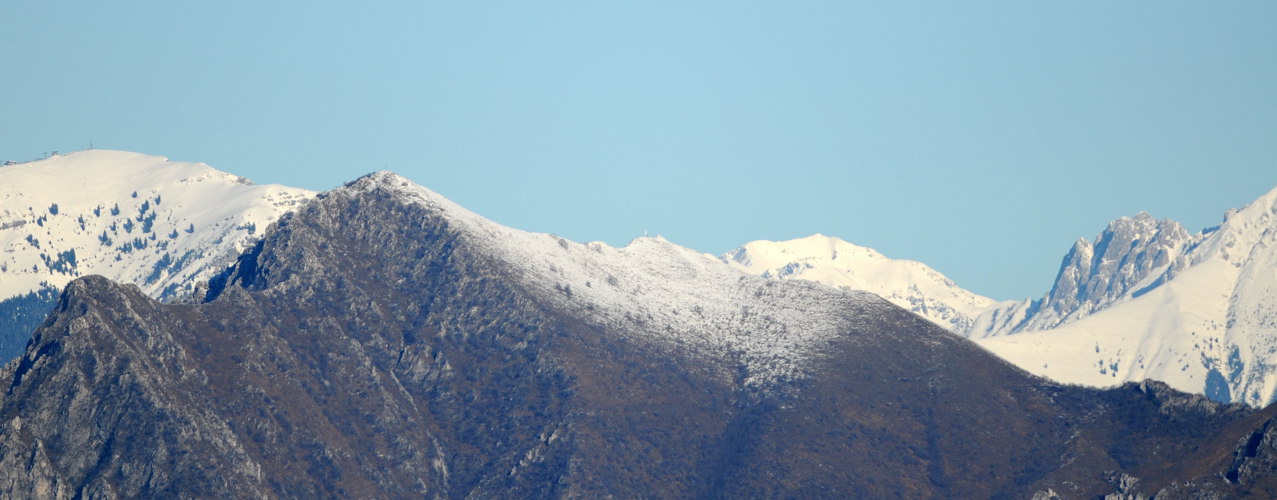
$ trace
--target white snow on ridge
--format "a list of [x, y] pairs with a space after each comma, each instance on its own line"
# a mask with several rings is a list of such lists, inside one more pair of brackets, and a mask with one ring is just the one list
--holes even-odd
[[719, 358], [738, 357], [750, 369], [745, 382], [750, 387], [765, 387], [772, 382], [802, 378], [809, 361], [820, 354], [823, 342], [846, 331], [849, 315], [892, 308], [884, 301], [868, 293], [842, 291], [816, 284], [782, 283], [743, 273], [723, 264], [718, 258], [675, 245], [659, 237], [642, 237], [619, 249], [600, 242], [578, 243], [550, 234], [524, 232], [496, 224], [396, 174], [381, 171], [348, 185], [355, 190], [387, 189], [407, 201], [428, 206], [445, 215], [473, 245], [517, 267], [524, 285], [563, 307], [577, 310], [600, 325], [619, 331], [647, 332], [651, 341], [681, 346], [691, 353]]
[[973, 319], [996, 302], [992, 299], [975, 294], [960, 287], [940, 273], [920, 262], [888, 258], [873, 249], [852, 244], [838, 238], [817, 234], [803, 238], [779, 242], [761, 240], [752, 242], [722, 256], [721, 261], [745, 272], [770, 278], [808, 280], [843, 289], [870, 291], [953, 332], [964, 333], [971, 327]]
[[222, 172], [201, 163], [172, 162], [162, 157], [120, 151], [88, 150], [31, 162], [0, 167], [0, 300], [47, 286], [60, 288], [74, 278], [96, 273], [118, 281], [136, 284], [151, 296], [165, 298], [179, 296], [190, 290], [193, 284], [223, 269], [279, 216], [314, 196], [312, 191], [276, 185], [254, 185], [245, 178]]

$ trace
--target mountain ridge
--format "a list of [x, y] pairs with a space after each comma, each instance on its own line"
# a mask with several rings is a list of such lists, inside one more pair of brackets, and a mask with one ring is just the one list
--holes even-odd
[[[783, 242], [754, 241], [718, 258], [680, 248], [682, 263], [667, 270], [673, 277], [683, 273], [712, 273], [704, 262], [715, 259], [746, 272], [777, 278], [804, 278], [840, 288], [867, 290], [951, 330], [976, 339], [1034, 373], [1064, 381], [1102, 386], [1152, 377], [1224, 401], [1240, 400], [1259, 406], [1277, 397], [1277, 360], [1267, 351], [1275, 346], [1273, 312], [1276, 257], [1263, 250], [1272, 244], [1272, 208], [1277, 202], [1275, 189], [1239, 210], [1230, 210], [1221, 225], [1190, 235], [1177, 222], [1142, 213], [1113, 220], [1093, 240], [1079, 239], [1065, 255], [1051, 289], [1041, 298], [997, 303], [964, 290], [924, 264], [890, 259], [873, 250], [822, 235]], [[0, 353], [15, 357], [55, 300], [61, 284], [80, 274], [99, 272], [143, 287], [149, 294], [169, 300], [194, 292], [190, 283], [213, 275], [260, 234], [259, 227], [312, 196], [309, 192], [276, 186], [253, 186], [245, 179], [207, 167], [128, 152], [93, 150], [0, 168], [0, 245], [9, 250], [0, 261], [0, 290], [14, 294], [0, 300]], [[442, 203], [483, 230], [520, 242], [500, 251], [520, 252], [526, 261], [540, 264], [518, 271], [533, 286], [550, 286], [563, 298], [584, 294], [612, 305], [591, 313], [622, 323], [634, 320], [612, 312], [629, 297], [601, 284], [618, 278], [604, 266], [549, 269], [557, 252], [578, 258], [586, 250], [620, 261], [638, 261], [637, 248], [669, 244], [660, 238], [639, 238], [618, 250], [598, 242], [579, 244], [548, 234], [531, 238], [501, 228], [436, 194], [418, 195], [429, 203]], [[174, 187], [256, 192], [260, 200], [219, 204], [222, 214], [189, 222], [199, 196], [185, 200]], [[775, 358], [771, 348], [698, 330], [699, 341], [740, 349], [756, 359]], [[678, 331], [686, 319], [662, 311], [681, 309], [669, 303], [643, 313]], [[691, 296], [653, 281], [633, 285], [661, 295]], [[1000, 341], [994, 337], [1053, 331]], [[700, 300], [695, 307], [715, 307], [714, 300]], [[392, 173], [379, 173], [395, 182], [408, 182]], [[67, 196], [85, 188], [96, 194]], [[795, 358], [785, 362], [792, 368], [802, 363]]]
[[[382, 175], [326, 193], [278, 221], [209, 286], [199, 303], [162, 304], [127, 286], [92, 276], [73, 281], [20, 360], [0, 374], [0, 469], [8, 495], [42, 491], [65, 497], [162, 496], [443, 496], [593, 497], [650, 495], [682, 497], [824, 496], [1021, 498], [1048, 492], [1084, 498], [1118, 491], [1113, 474], [1140, 478], [1130, 491], [1201, 490], [1217, 470], [1213, 462], [1193, 461], [1205, 474], [1168, 475], [1165, 460], [1203, 453], [1226, 456], [1272, 413], [1224, 405], [1148, 383], [1106, 391], [1064, 386], [1037, 379], [969, 342], [880, 298], [802, 282], [780, 282], [733, 271], [711, 257], [652, 239], [640, 240], [628, 251], [523, 232], [512, 243], [502, 228], [449, 212], [440, 200], [406, 200], [399, 179]], [[667, 281], [706, 283], [716, 308], [658, 312], [680, 288]], [[1262, 477], [1240, 474], [1212, 491], [1277, 491]], [[828, 324], [830, 336], [793, 321], [791, 312]], [[1252, 455], [1253, 471], [1270, 463], [1262, 445]]]

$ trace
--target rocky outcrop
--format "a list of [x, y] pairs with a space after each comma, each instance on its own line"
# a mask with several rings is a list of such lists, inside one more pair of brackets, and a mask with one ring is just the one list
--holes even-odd
[[49, 461], [48, 455], [42, 442], [32, 436], [29, 430], [23, 430], [23, 421], [19, 416], [10, 420], [0, 436], [0, 496], [7, 498], [21, 498], [66, 499], [71, 497], [67, 486]]
[[1123, 217], [1113, 221], [1092, 241], [1079, 238], [1064, 257], [1052, 288], [1045, 297], [1033, 301], [1011, 302], [985, 310], [975, 319], [967, 336], [977, 338], [1050, 329], [1095, 313], [1123, 300], [1137, 297], [1172, 278], [1189, 264], [1186, 254], [1202, 237], [1189, 234], [1178, 222], [1168, 219], [1156, 219], [1142, 212], [1132, 217]]
[[1194, 239], [1178, 222], [1168, 219], [1156, 219], [1142, 212], [1133, 217], [1123, 217], [1114, 221], [1091, 242], [1079, 240], [1065, 257], [1055, 283], [1043, 302], [1042, 311], [1028, 329], [1045, 329], [1095, 312], [1123, 298], [1140, 295], [1143, 289], [1154, 287], [1165, 281], [1188, 264], [1181, 256]]

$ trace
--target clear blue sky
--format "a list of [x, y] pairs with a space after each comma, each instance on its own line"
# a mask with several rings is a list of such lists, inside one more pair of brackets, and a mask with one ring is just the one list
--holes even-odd
[[327, 189], [372, 170], [393, 169], [499, 222], [519, 228], [620, 245], [647, 232], [702, 251], [720, 253], [753, 239], [789, 239], [821, 231], [902, 258], [924, 261], [971, 290], [1001, 299], [1037, 296], [1047, 290], [1063, 255], [1077, 236], [1093, 237], [1110, 219], [1142, 211], [1183, 221], [1192, 232], [1217, 223], [1226, 208], [1242, 205], [1277, 185], [1277, 2], [571, 2], [202, 2], [5, 0], [0, 6], [0, 159], [24, 160], [89, 146], [136, 151], [209, 164], [263, 182]]

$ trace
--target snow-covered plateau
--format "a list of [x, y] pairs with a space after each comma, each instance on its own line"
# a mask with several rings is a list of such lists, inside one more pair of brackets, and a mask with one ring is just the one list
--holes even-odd
[[[255, 185], [245, 178], [222, 172], [201, 163], [174, 162], [162, 157], [110, 150], [90, 150], [0, 167], [0, 304], [42, 294], [47, 298], [76, 277], [99, 274], [120, 282], [134, 284], [153, 297], [167, 300], [185, 295], [199, 281], [207, 279], [224, 268], [278, 217], [314, 196], [312, 191], [276, 185]], [[23, 311], [43, 315], [44, 311]]]

